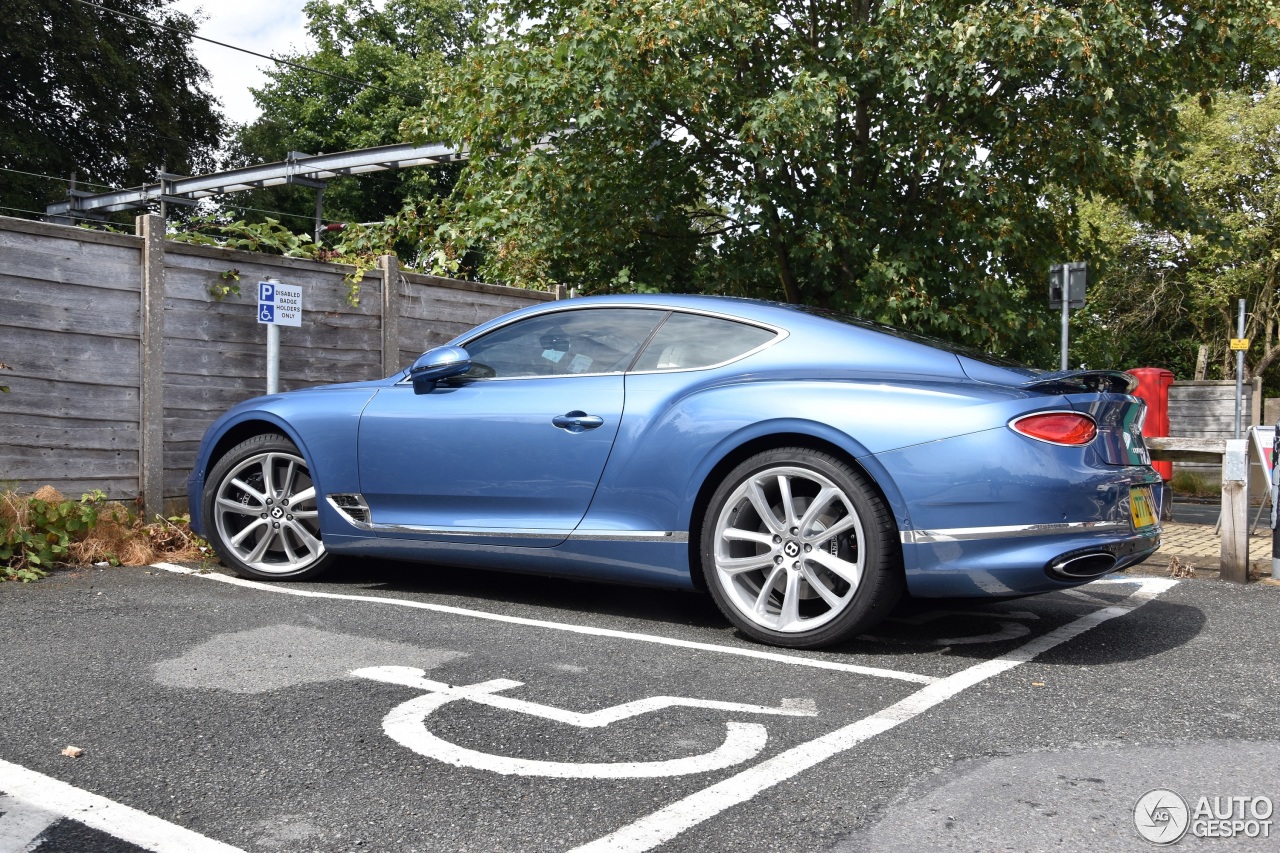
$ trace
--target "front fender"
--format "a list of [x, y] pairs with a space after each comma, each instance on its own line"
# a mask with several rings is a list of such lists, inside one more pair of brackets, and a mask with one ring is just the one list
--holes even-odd
[[[295, 444], [306, 461], [318, 494], [360, 490], [355, 451], [361, 411], [376, 392], [377, 388], [333, 386], [329, 388], [261, 397], [238, 405], [217, 419], [205, 433], [188, 483], [188, 504], [194, 530], [203, 535], [201, 504], [205, 481], [213, 465], [229, 449], [252, 435], [268, 432], [279, 432]], [[322, 526], [326, 514], [324, 501], [320, 501]]]

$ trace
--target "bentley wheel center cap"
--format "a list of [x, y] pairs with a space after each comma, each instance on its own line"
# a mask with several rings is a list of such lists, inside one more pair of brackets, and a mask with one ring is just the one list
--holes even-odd
[[785, 545], [783, 549], [785, 555], [790, 558], [793, 558], [798, 556], [800, 552], [800, 547], [798, 543], [794, 541], [788, 541]]

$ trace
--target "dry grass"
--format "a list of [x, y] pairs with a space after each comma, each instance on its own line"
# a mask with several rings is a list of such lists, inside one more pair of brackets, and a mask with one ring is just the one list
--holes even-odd
[[[104, 502], [99, 505], [97, 523], [90, 528], [78, 532], [69, 546], [66, 562], [71, 565], [87, 565], [104, 562], [129, 566], [145, 565], [159, 561], [199, 561], [207, 559], [211, 553], [209, 546], [189, 529], [187, 517], [158, 518], [147, 524], [134, 510], [119, 502]], [[32, 500], [58, 505], [67, 499], [51, 486], [45, 486], [31, 495], [21, 495], [11, 491], [0, 492], [0, 531], [17, 526], [28, 530], [31, 524]]]
[[26, 498], [21, 498], [13, 492], [7, 491], [0, 493], [0, 528], [7, 528], [18, 525], [25, 526], [29, 512]]
[[1168, 484], [1174, 495], [1211, 498], [1221, 496], [1221, 484], [1219, 479], [1186, 470], [1178, 470]]

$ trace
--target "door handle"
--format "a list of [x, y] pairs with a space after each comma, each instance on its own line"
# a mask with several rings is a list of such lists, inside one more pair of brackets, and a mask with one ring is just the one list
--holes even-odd
[[552, 420], [553, 425], [573, 433], [578, 433], [600, 427], [605, 422], [601, 416], [588, 415], [584, 412], [575, 410], [560, 416], [556, 416]]

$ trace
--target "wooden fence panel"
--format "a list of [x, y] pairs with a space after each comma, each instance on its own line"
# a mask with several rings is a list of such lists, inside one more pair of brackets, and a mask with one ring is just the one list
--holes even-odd
[[[144, 491], [178, 503], [205, 429], [230, 406], [265, 392], [265, 327], [256, 321], [257, 282], [272, 277], [303, 289], [303, 326], [281, 328], [281, 390], [379, 378], [397, 357], [405, 366], [423, 351], [501, 313], [554, 298], [551, 294], [402, 273], [392, 257], [386, 270], [367, 271], [360, 282], [358, 305], [349, 305], [346, 277], [354, 267], [162, 241], [159, 218], [139, 218], [139, 238], [0, 217], [0, 361], [14, 367], [0, 378], [13, 392], [0, 396], [0, 486], [30, 491], [49, 483], [71, 497], [99, 488], [115, 499], [132, 500]], [[163, 315], [162, 383], [158, 367], [143, 375], [143, 362], [158, 331], [144, 331], [143, 296], [164, 287], [144, 316]], [[240, 293], [218, 300], [211, 292], [227, 270], [238, 270]], [[140, 470], [162, 442], [158, 477]], [[387, 326], [384, 358], [383, 303], [397, 311]], [[383, 300], [384, 274], [397, 286]]]
[[[3, 273], [5, 277], [23, 278], [42, 283], [75, 284], [137, 293], [140, 288], [138, 270], [141, 242], [138, 238], [125, 235], [105, 234], [0, 217], [0, 253], [4, 256]], [[52, 232], [56, 228], [68, 233]]]
[[[284, 391], [321, 384], [372, 379], [381, 376], [380, 279], [367, 275], [361, 283], [359, 305], [350, 306], [344, 276], [354, 268], [232, 251], [170, 243], [166, 244], [165, 361], [166, 370], [164, 491], [167, 496], [182, 495], [205, 428], [232, 405], [265, 392], [266, 356], [266, 326], [256, 321], [257, 283], [271, 277], [302, 288], [303, 326], [280, 328], [280, 389]], [[227, 283], [220, 274], [229, 269], [238, 270], [240, 294], [214, 299], [210, 287]]]
[[[1169, 407], [1170, 435], [1182, 437], [1231, 439], [1234, 433], [1235, 381], [1176, 381], [1170, 388]], [[1175, 462], [1175, 471], [1187, 470], [1211, 478], [1220, 477], [1221, 465], [1210, 463]], [[1251, 422], [1252, 402], [1252, 384], [1244, 383], [1241, 418], [1243, 436], [1247, 437], [1247, 431]]]
[[28, 492], [50, 484], [71, 498], [97, 488], [115, 497], [134, 497], [139, 489], [139, 309], [141, 241], [130, 236], [102, 234], [10, 219], [0, 219], [0, 361], [12, 367], [0, 379], [12, 392], [0, 396], [0, 486]]
[[553, 300], [555, 296], [546, 292], [464, 282], [401, 272], [399, 336], [400, 367], [407, 367], [426, 350], [443, 344], [483, 322], [516, 309]]

